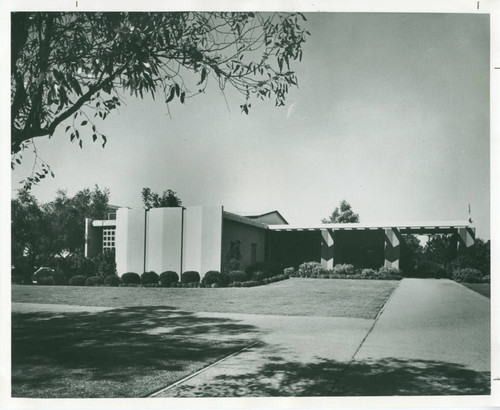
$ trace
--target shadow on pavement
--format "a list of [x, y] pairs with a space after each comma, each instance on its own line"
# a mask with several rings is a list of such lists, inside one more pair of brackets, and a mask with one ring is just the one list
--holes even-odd
[[264, 365], [255, 373], [216, 377], [208, 384], [193, 388], [188, 385], [179, 387], [170, 395], [181, 397], [189, 397], [200, 396], [204, 397], [265, 396], [383, 396], [406, 395], [485, 395], [490, 393], [490, 372], [477, 372], [456, 364], [436, 361], [403, 360], [390, 358], [376, 361], [355, 361], [350, 363], [327, 360], [311, 363], [287, 362], [275, 357], [274, 362]]
[[141, 397], [165, 386], [249, 344], [249, 339], [257, 336], [257, 329], [230, 319], [213, 317], [201, 318], [195, 314], [166, 307], [155, 306], [151, 307], [130, 307], [97, 312], [66, 312], [12, 313], [12, 397]]

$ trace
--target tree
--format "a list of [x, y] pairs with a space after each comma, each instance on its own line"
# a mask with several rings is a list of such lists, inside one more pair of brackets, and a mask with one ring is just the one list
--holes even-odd
[[47, 241], [50, 245], [49, 254], [56, 255], [62, 256], [67, 253], [72, 254], [76, 252], [82, 253], [85, 241], [85, 218], [98, 219], [103, 219], [107, 212], [109, 193], [108, 189], [101, 190], [97, 184], [92, 191], [87, 188], [77, 192], [72, 198], [68, 197], [66, 191], [62, 190], [58, 191], [55, 200], [43, 206], [47, 228], [45, 234], [48, 238]]
[[23, 276], [23, 283], [31, 283], [31, 276], [36, 265], [38, 256], [42, 250], [44, 241], [41, 233], [45, 231], [45, 223], [42, 210], [36, 198], [26, 189], [20, 189], [16, 199], [11, 200], [11, 252], [12, 264], [15, 268], [14, 273], [19, 276]]
[[350, 204], [346, 200], [342, 200], [340, 204], [340, 208], [336, 207], [332, 213], [328, 218], [323, 218], [321, 222], [326, 224], [327, 223], [359, 223], [359, 215], [353, 212]]
[[[95, 119], [104, 119], [122, 103], [122, 90], [142, 98], [146, 92], [155, 97], [162, 93], [167, 104], [177, 100], [182, 103], [192, 96], [204, 92], [211, 77], [222, 91], [228, 86], [243, 95], [241, 110], [248, 115], [252, 96], [262, 99], [274, 98], [277, 106], [283, 105], [290, 86], [297, 86], [296, 74], [289, 68], [292, 60], [302, 60], [302, 45], [309, 33], [298, 23], [306, 18], [301, 13], [240, 13], [220, 12], [120, 13], [86, 12], [79, 13], [57, 12], [13, 12], [11, 19], [11, 140], [12, 165], [20, 163], [22, 151], [38, 137], [51, 137], [60, 125], [66, 124], [65, 130], [71, 140], [83, 145], [83, 131], [105, 145], [108, 138], [96, 129]], [[41, 171], [32, 176], [27, 183], [36, 183], [51, 171], [43, 163]]]
[[146, 187], [147, 188], [143, 188], [141, 195], [143, 200], [144, 208], [148, 210], [152, 208], [167, 207], [178, 207], [182, 206], [182, 202], [180, 198], [178, 198], [176, 192], [169, 189], [163, 192], [161, 196], [157, 193], [153, 193], [150, 188]]
[[422, 259], [424, 249], [416, 235], [410, 234], [402, 235], [401, 248], [400, 268], [406, 275], [411, 274], [414, 272], [418, 264]]

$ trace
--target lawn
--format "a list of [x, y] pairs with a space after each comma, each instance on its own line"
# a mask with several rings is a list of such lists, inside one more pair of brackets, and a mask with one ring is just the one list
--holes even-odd
[[460, 283], [464, 286], [480, 294], [489, 298], [490, 298], [490, 284], [488, 283]]
[[249, 288], [133, 288], [46, 286], [34, 286], [12, 285], [12, 302], [22, 302], [112, 307], [151, 306], [167, 306], [193, 312], [212, 312], [262, 314], [316, 316], [353, 317], [370, 319], [375, 317], [389, 296], [398, 285], [399, 281], [371, 280], [310, 279], [293, 278], [264, 286]]
[[[12, 314], [12, 396], [42, 398], [143, 397], [259, 340], [260, 330], [234, 319], [214, 316], [199, 316], [196, 312], [219, 312], [236, 313], [374, 318], [399, 283], [395, 281], [316, 279], [292, 279], [264, 286], [251, 288], [203, 288], [199, 289], [165, 288], [119, 288], [97, 287], [30, 286], [12, 285], [12, 301], [51, 304], [39, 309], [34, 305], [17, 304]], [[79, 306], [99, 306], [108, 308], [99, 309], [79, 308]]]

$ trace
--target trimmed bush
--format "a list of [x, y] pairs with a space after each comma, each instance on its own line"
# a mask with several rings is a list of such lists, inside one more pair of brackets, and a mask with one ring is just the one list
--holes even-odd
[[85, 282], [85, 286], [99, 286], [103, 284], [103, 278], [98, 276], [91, 276], [87, 278]]
[[325, 273], [325, 271], [321, 264], [318, 262], [312, 261], [314, 262], [305, 262], [299, 265], [298, 274], [299, 277], [311, 278], [315, 278], [319, 276], [320, 274]]
[[123, 274], [121, 278], [122, 283], [126, 285], [132, 284], [133, 285], [138, 285], [142, 282], [141, 281], [140, 275], [134, 272], [128, 272], [124, 274]]
[[179, 277], [177, 273], [173, 271], [165, 271], [160, 274], [159, 278], [160, 282], [160, 286], [165, 287], [171, 287], [178, 282], [179, 282]]
[[398, 268], [390, 267], [384, 267], [386, 266], [379, 268], [378, 273], [379, 276], [385, 276], [390, 275], [397, 276], [397, 275], [401, 276], [401, 272]]
[[343, 275], [355, 275], [356, 271], [353, 265], [351, 264], [338, 264], [333, 267], [333, 274], [342, 276]]
[[233, 271], [228, 272], [229, 283], [240, 282], [248, 281], [247, 280], [247, 275], [245, 272], [237, 270]]
[[365, 278], [373, 278], [377, 276], [377, 271], [376, 271], [373, 269], [363, 269], [361, 272], [361, 276]]
[[452, 275], [453, 280], [458, 282], [475, 283], [480, 283], [485, 281], [482, 274], [480, 270], [472, 268], [462, 268], [454, 271]]
[[159, 276], [156, 272], [152, 271], [146, 271], [148, 272], [144, 272], [141, 276], [141, 284], [144, 286], [158, 285], [159, 283]]
[[104, 279], [103, 283], [107, 286], [116, 287], [120, 285], [121, 283], [121, 282], [120, 278], [116, 275], [107, 275]]
[[226, 287], [230, 283], [230, 279], [228, 273], [226, 272], [220, 272], [218, 286], [221, 287]]
[[221, 278], [220, 277], [220, 272], [213, 270], [206, 272], [202, 280], [202, 284], [205, 286], [209, 286], [213, 284], [218, 284]]
[[69, 283], [70, 286], [84, 286], [87, 278], [83, 275], [75, 275], [70, 278]]
[[291, 277], [295, 276], [296, 272], [294, 267], [288, 267], [283, 270], [283, 273], [288, 276]]
[[200, 276], [198, 272], [196, 271], [185, 271], [187, 272], [183, 272], [181, 276], [181, 282], [184, 283], [195, 283], [200, 282]]
[[256, 272], [254, 272], [252, 278], [253, 281], [261, 282], [266, 277], [264, 273], [265, 272], [258, 271]]

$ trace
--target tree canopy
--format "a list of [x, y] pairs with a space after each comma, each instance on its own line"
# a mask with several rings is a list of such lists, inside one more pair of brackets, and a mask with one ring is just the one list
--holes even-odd
[[342, 200], [339, 207], [336, 207], [332, 213], [328, 218], [323, 218], [321, 223], [358, 223], [360, 220], [359, 215], [353, 212], [350, 204], [346, 200]]
[[178, 207], [182, 206], [182, 202], [175, 192], [169, 189], [163, 192], [162, 195], [152, 192], [150, 188], [146, 187], [142, 190], [141, 194], [144, 206], [144, 208], [148, 210], [152, 208], [167, 207]]
[[[84, 134], [105, 145], [108, 138], [98, 131], [95, 120], [104, 119], [123, 102], [123, 91], [142, 98], [147, 92], [156, 98], [160, 93], [167, 104], [176, 101], [183, 103], [190, 97], [204, 92], [211, 79], [222, 90], [230, 87], [242, 94], [241, 111], [248, 114], [253, 96], [262, 99], [274, 98], [276, 106], [283, 105], [290, 86], [297, 86], [297, 78], [290, 66], [291, 61], [302, 59], [302, 47], [308, 33], [300, 24], [307, 19], [301, 14], [292, 13], [172, 12], [167, 13], [143, 12], [139, 13], [117, 12], [13, 12], [11, 19], [11, 141], [12, 166], [21, 162], [21, 152], [37, 137], [51, 137], [60, 125], [65, 124], [65, 133], [82, 147]], [[37, 182], [51, 171], [44, 166], [29, 182]]]

